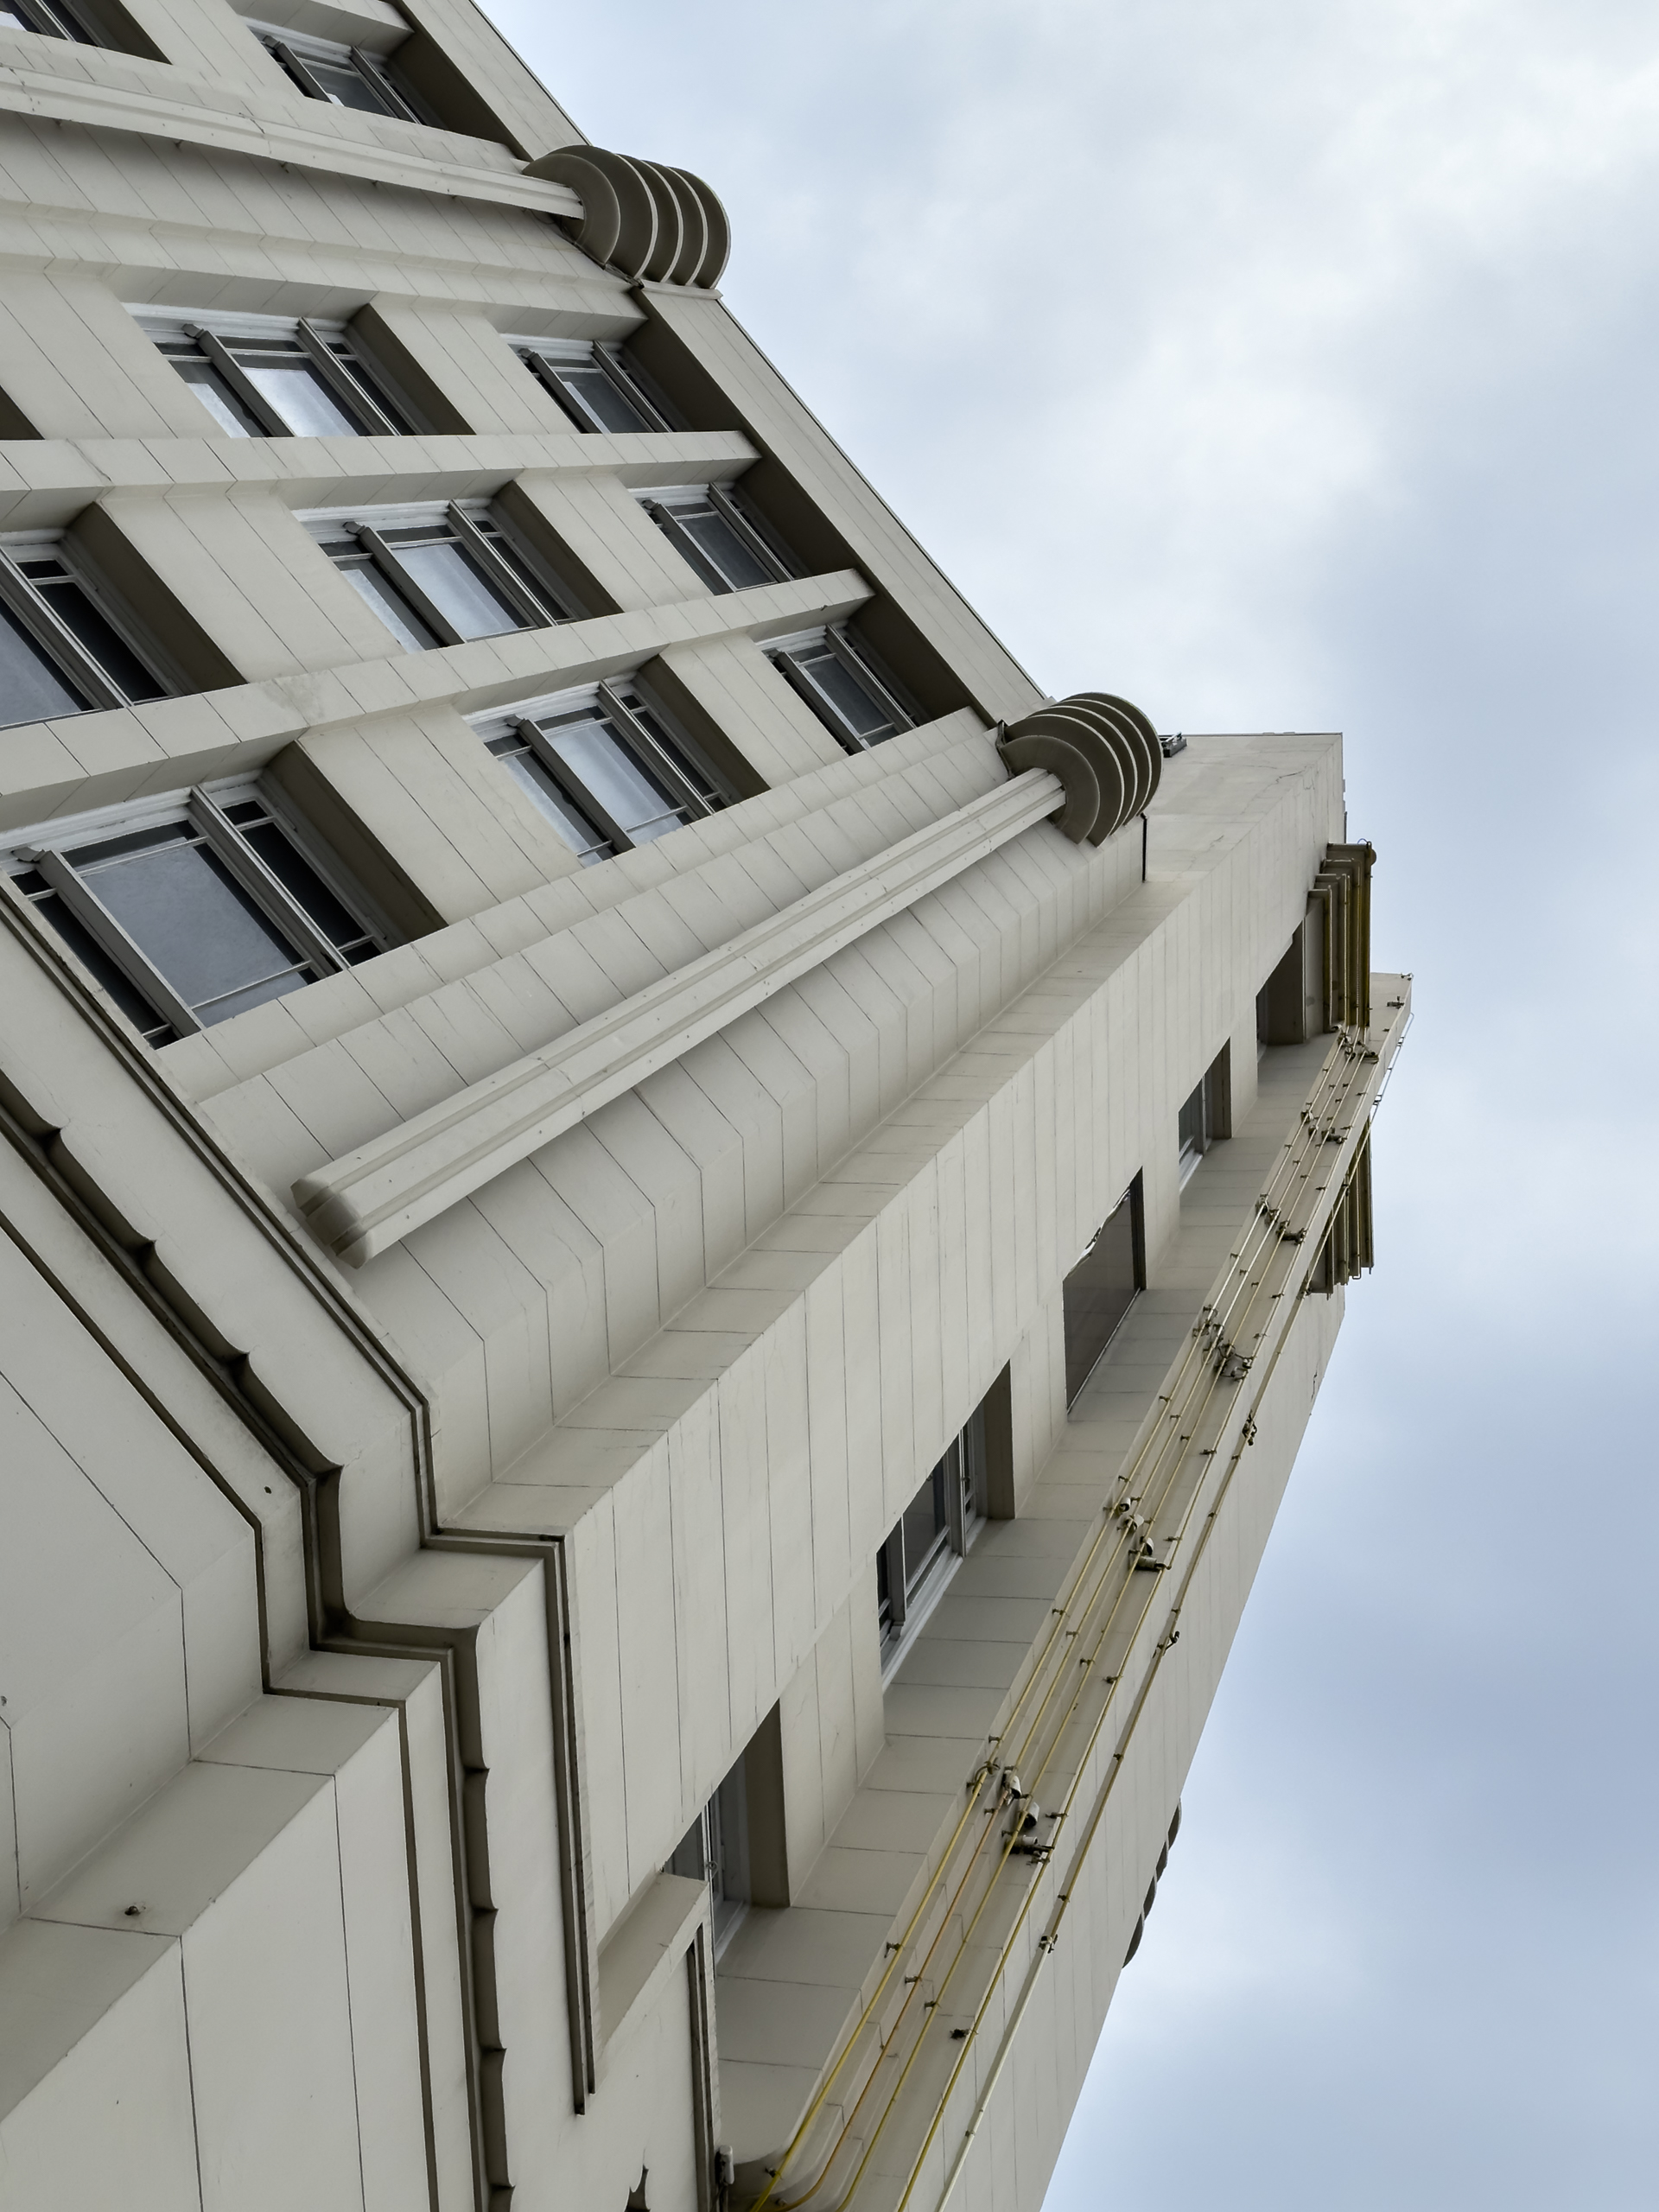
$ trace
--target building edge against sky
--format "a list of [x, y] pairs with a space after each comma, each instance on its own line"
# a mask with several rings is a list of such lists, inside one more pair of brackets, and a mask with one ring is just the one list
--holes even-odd
[[721, 303], [727, 217], [702, 179], [592, 147], [467, 0], [9, 0], [0, 22], [0, 2209], [696, 2212], [1038, 2208], [1111, 1997], [1179, 1846], [1181, 1787], [1371, 1232], [1369, 1123], [1410, 1014], [1408, 979], [1369, 972], [1371, 848], [1350, 836], [1334, 735], [1169, 736], [1107, 691], [1050, 701], [965, 605]]

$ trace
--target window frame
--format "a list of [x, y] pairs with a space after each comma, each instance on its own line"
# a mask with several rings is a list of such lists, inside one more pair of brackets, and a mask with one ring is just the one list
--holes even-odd
[[[397, 533], [448, 531], [474, 561], [492, 588], [524, 618], [516, 628], [483, 634], [505, 637], [583, 619], [517, 530], [486, 501], [449, 502], [308, 512], [297, 516], [336, 567], [344, 568], [332, 549], [351, 538], [435, 639], [437, 649], [480, 641], [465, 636], [398, 556]], [[496, 531], [527, 573], [523, 575], [492, 540], [490, 531]]]
[[0, 849], [0, 873], [14, 878], [31, 872], [40, 874], [72, 917], [175, 1033], [170, 1043], [215, 1027], [202, 1020], [77, 870], [71, 855], [86, 846], [184, 822], [191, 826], [276, 932], [287, 940], [296, 967], [313, 967], [316, 982], [358, 965], [338, 949], [229, 818], [226, 809], [252, 801], [259, 805], [378, 953], [398, 941], [359, 885], [344, 880], [337, 865], [257, 776], [243, 776], [135, 804], [118, 805], [35, 826], [11, 836]]
[[[963, 1429], [951, 1440], [877, 1549], [877, 1622], [883, 1688], [887, 1687], [988, 1519], [988, 1478], [986, 1451], [985, 1408], [982, 1402]], [[930, 1546], [926, 1559], [913, 1579], [906, 1571], [904, 1523], [912, 1508], [944, 1470], [945, 1520]], [[884, 1572], [887, 1592], [880, 1591]]]
[[18, 27], [26, 34], [60, 38], [69, 43], [86, 44], [99, 50], [112, 51], [95, 35], [78, 10], [62, 0], [9, 0], [9, 5], [26, 16], [35, 16], [46, 18], [46, 26], [26, 21]]
[[[504, 765], [516, 754], [510, 742], [515, 736], [597, 837], [595, 844], [582, 851], [570, 848], [582, 865], [616, 857], [653, 840], [639, 840], [588, 789], [578, 774], [558, 754], [541, 725], [597, 711], [649, 776], [668, 785], [683, 828], [735, 804], [737, 796], [632, 672], [474, 719], [474, 726], [488, 752]], [[682, 763], [658, 741], [632, 702], [637, 699], [640, 709], [662, 724], [666, 739], [685, 757]], [[700, 772], [707, 789], [702, 789], [689, 771]]]
[[[918, 725], [917, 716], [839, 626], [828, 626], [767, 643], [765, 655], [849, 756], [856, 757]], [[802, 657], [826, 648], [861, 688], [867, 690], [875, 707], [885, 709], [894, 727], [888, 736], [867, 739], [852, 731], [834, 701], [817, 683]]]
[[167, 349], [188, 340], [230, 391], [238, 405], [260, 427], [253, 435], [270, 438], [331, 435], [296, 431], [284, 421], [237, 358], [236, 346], [295, 345], [312, 365], [332, 397], [363, 426], [356, 435], [400, 437], [421, 434], [417, 416], [376, 366], [365, 361], [346, 323], [310, 316], [203, 315], [195, 310], [174, 312], [137, 304], [127, 310], [188, 386], [195, 380], [184, 374], [180, 357]]
[[245, 17], [250, 30], [305, 97], [332, 105], [349, 106], [332, 96], [308, 64], [320, 61], [353, 71], [376, 97], [386, 104], [378, 111], [391, 118], [427, 126], [429, 120], [391, 77], [386, 60], [359, 46], [351, 46]]
[[679, 512], [705, 500], [759, 563], [768, 571], [767, 583], [792, 580], [796, 572], [791, 558], [760, 524], [746, 513], [728, 486], [710, 483], [694, 486], [647, 488], [635, 494], [649, 515], [715, 596], [762, 587], [734, 584], [724, 580], [681, 520]]
[[[656, 399], [622, 365], [615, 349], [600, 341], [548, 340], [512, 337], [507, 340], [514, 353], [565, 412], [569, 415], [583, 435], [642, 435], [671, 431], [673, 428]], [[564, 387], [561, 370], [591, 366], [600, 370], [626, 401], [645, 418], [638, 432], [618, 432], [594, 419], [579, 391]]]
[[[89, 698], [88, 705], [74, 713], [104, 711], [142, 703], [129, 697], [22, 569], [16, 554], [51, 554], [59, 559], [96, 609], [168, 696], [179, 695], [178, 671], [137, 627], [62, 531], [8, 532], [0, 537], [0, 601], [48, 657], [59, 664], [59, 673]], [[0, 721], [0, 728], [23, 727], [22, 723]]]

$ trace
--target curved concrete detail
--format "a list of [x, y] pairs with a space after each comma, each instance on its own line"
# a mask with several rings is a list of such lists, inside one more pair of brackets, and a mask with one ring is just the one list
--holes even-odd
[[1055, 820], [1071, 841], [1097, 845], [1144, 810], [1158, 788], [1163, 755], [1154, 728], [1141, 710], [1114, 694], [1080, 693], [1037, 709], [1011, 727], [999, 742], [999, 753], [1012, 774], [1042, 766], [1058, 776], [1065, 788], [1065, 803]]
[[560, 147], [527, 167], [526, 175], [564, 185], [580, 195], [582, 211], [580, 218], [563, 219], [575, 243], [599, 264], [615, 268], [632, 278], [714, 289], [730, 254], [730, 230], [724, 209], [712, 188], [691, 173], [593, 146]]

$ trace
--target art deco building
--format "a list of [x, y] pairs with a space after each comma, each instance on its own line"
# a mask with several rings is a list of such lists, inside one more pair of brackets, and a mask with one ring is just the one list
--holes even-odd
[[697, 178], [594, 148], [463, 0], [4, 0], [0, 40], [0, 2202], [7, 2212], [700, 2212], [1036, 2210], [1105, 2012], [1176, 1841], [1181, 1785], [1370, 1236], [1368, 1122], [1408, 1014], [1403, 980], [1369, 975], [1370, 848], [1349, 838], [1334, 736], [1168, 737], [1108, 690], [1051, 702], [964, 603], [721, 303], [727, 219]]

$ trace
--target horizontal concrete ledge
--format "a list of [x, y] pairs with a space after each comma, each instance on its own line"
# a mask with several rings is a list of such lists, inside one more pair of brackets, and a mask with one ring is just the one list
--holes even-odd
[[584, 434], [573, 429], [567, 434], [431, 434], [410, 436], [247, 439], [209, 435], [146, 439], [20, 440], [0, 441], [0, 525], [16, 529], [63, 527], [90, 501], [113, 494], [228, 493], [238, 488], [268, 485], [289, 508], [492, 496], [509, 482], [536, 475], [611, 476], [629, 486], [724, 482], [734, 478], [760, 456], [749, 441], [736, 431]]
[[663, 1872], [655, 1877], [600, 1947], [598, 1973], [601, 2058], [638, 2018], [644, 2018], [653, 2008], [668, 1978], [683, 1960], [700, 1923], [708, 1918], [709, 1891], [707, 1881]]
[[287, 167], [455, 199], [513, 207], [548, 217], [581, 218], [582, 203], [569, 188], [518, 174], [471, 168], [450, 162], [230, 111], [158, 99], [132, 92], [9, 69], [0, 71], [0, 111], [26, 118], [121, 132], [219, 154], [238, 154]]
[[531, 1055], [480, 1081], [293, 1185], [294, 1198], [318, 1237], [347, 1264], [357, 1266], [392, 1245], [872, 930], [1053, 812], [1065, 800], [1058, 778], [1033, 769], [906, 838]]
[[667, 647], [741, 637], [759, 639], [844, 620], [872, 596], [863, 576], [849, 570], [520, 632], [419, 653], [391, 651], [385, 658], [124, 708], [10, 727], [0, 752], [0, 830], [21, 830], [129, 792], [137, 770], [148, 792], [175, 791], [205, 779], [255, 770], [301, 735], [367, 724], [438, 706], [468, 714], [504, 707], [630, 671]]

